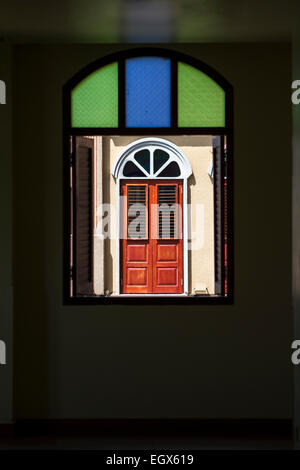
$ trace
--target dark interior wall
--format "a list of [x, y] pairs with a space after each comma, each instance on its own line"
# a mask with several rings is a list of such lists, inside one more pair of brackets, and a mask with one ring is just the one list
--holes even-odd
[[6, 365], [0, 365], [0, 422], [9, 422], [12, 420], [13, 402], [13, 314], [12, 261], [13, 245], [12, 236], [13, 232], [12, 219], [12, 200], [13, 196], [12, 183], [12, 70], [12, 47], [8, 45], [0, 45], [0, 80], [4, 81], [6, 85], [6, 104], [0, 104], [0, 140], [1, 144], [0, 157], [0, 211], [1, 215], [0, 246], [0, 340], [4, 341], [6, 346]]
[[[300, 340], [300, 104], [293, 106], [293, 195], [293, 281], [293, 299], [294, 321], [294, 339]], [[295, 385], [294, 396], [294, 415], [295, 437], [295, 444], [297, 449], [300, 449], [300, 364], [294, 368], [294, 381]], [[293, 80], [300, 80], [300, 20], [298, 24], [297, 32], [294, 37], [293, 48]]]
[[292, 414], [292, 369], [290, 363], [290, 346], [292, 335], [291, 283], [291, 116], [290, 93], [291, 67], [290, 46], [286, 44], [242, 44], [214, 45], [204, 44], [171, 47], [199, 58], [215, 68], [234, 85], [235, 99], [235, 304], [228, 306], [149, 307], [129, 306], [62, 306], [62, 85], [83, 66], [100, 57], [121, 48], [117, 46], [16, 46], [14, 50], [14, 144], [15, 290], [16, 418], [181, 418], [289, 418]]

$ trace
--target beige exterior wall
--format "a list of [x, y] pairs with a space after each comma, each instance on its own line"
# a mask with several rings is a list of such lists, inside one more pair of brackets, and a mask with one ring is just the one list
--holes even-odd
[[93, 219], [94, 236], [93, 245], [94, 254], [93, 259], [93, 284], [94, 292], [98, 295], [105, 295], [104, 284], [104, 276], [105, 272], [104, 259], [104, 242], [103, 237], [99, 235], [98, 229], [101, 216], [102, 215], [100, 211], [103, 203], [103, 172], [102, 167], [103, 163], [103, 138], [100, 136], [85, 136], [85, 137], [93, 140], [94, 149], [93, 170], [93, 194], [94, 196]]
[[105, 292], [104, 287], [104, 276], [105, 272], [104, 255], [104, 241], [102, 237], [98, 236], [97, 229], [101, 215], [98, 210], [103, 205], [103, 172], [102, 168], [103, 154], [103, 145], [101, 136], [94, 137], [94, 149], [95, 153], [94, 164], [94, 177], [93, 181], [94, 189], [94, 224], [95, 230], [94, 235], [94, 265], [93, 263], [94, 289], [98, 295], [104, 295]]
[[208, 173], [209, 167], [212, 160], [212, 137], [208, 136], [182, 136], [168, 138], [180, 148], [189, 160], [192, 168], [192, 174], [188, 180], [188, 204], [190, 204], [189, 231], [189, 294], [202, 293], [214, 294], [214, 224], [213, 201], [213, 183]]
[[[180, 148], [186, 156], [192, 167], [192, 174], [188, 180], [188, 201], [190, 205], [188, 221], [189, 235], [188, 267], [189, 271], [189, 294], [214, 294], [214, 243], [213, 210], [213, 184], [208, 172], [212, 157], [212, 136], [165, 136], [164, 138], [172, 142]], [[110, 224], [111, 236], [106, 238], [104, 242], [104, 293], [109, 294], [116, 294], [116, 272], [117, 266], [116, 255], [117, 239], [116, 182], [112, 175], [113, 165], [126, 146], [142, 137], [123, 137], [113, 136], [102, 138], [102, 152], [96, 152], [98, 161], [97, 168], [101, 165], [103, 173], [103, 204], [111, 204], [111, 215]], [[101, 260], [103, 256], [101, 249], [102, 245], [96, 235], [95, 242], [95, 269], [101, 269]], [[103, 294], [102, 284], [99, 280], [99, 276], [95, 271], [95, 294]], [[96, 200], [99, 205], [101, 200], [99, 196], [100, 186], [99, 169], [98, 171], [97, 186], [95, 190], [97, 195]], [[100, 220], [98, 215], [97, 222]]]

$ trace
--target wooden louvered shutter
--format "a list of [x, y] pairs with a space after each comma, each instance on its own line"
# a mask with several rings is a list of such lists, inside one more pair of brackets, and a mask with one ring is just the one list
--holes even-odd
[[147, 189], [148, 189], [146, 185], [127, 185], [128, 223], [128, 231], [127, 236], [131, 239], [148, 239], [148, 222], [147, 218], [148, 206], [148, 197]]
[[94, 147], [93, 139], [82, 137], [76, 137], [75, 168], [75, 175], [74, 179], [75, 185], [74, 220], [75, 230], [74, 239], [75, 250], [74, 254], [75, 274], [75, 295], [88, 295], [93, 294], [93, 169]]
[[174, 239], [178, 238], [178, 217], [177, 210], [176, 206], [178, 201], [177, 202], [178, 189], [177, 185], [169, 185], [166, 184], [162, 185], [158, 185], [158, 196], [157, 194], [159, 208], [158, 213], [158, 239]]
[[215, 244], [215, 294], [222, 295], [224, 294], [224, 226], [223, 222], [224, 208], [224, 178], [222, 160], [224, 152], [224, 138], [220, 136], [213, 138], [213, 171], [214, 193], [214, 222]]

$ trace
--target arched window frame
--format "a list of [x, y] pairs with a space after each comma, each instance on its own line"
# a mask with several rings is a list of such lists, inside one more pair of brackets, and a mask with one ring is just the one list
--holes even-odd
[[[129, 49], [106, 56], [86, 66], [69, 80], [63, 88], [63, 128], [64, 150], [64, 218], [64, 286], [63, 291], [65, 304], [85, 304], [112, 303], [159, 303], [201, 303], [205, 304], [216, 303], [233, 303], [233, 266], [234, 262], [233, 255], [233, 89], [230, 83], [214, 69], [200, 60], [177, 51], [161, 48], [147, 47]], [[75, 298], [70, 296], [69, 282], [70, 278], [70, 251], [71, 247], [70, 234], [70, 226], [71, 214], [69, 189], [70, 185], [70, 160], [72, 163], [72, 156], [73, 148], [71, 136], [81, 136], [111, 135], [124, 135], [128, 136], [149, 135], [161, 136], [170, 135], [208, 135], [219, 136], [224, 149], [226, 140], [226, 153], [227, 175], [226, 191], [227, 203], [227, 295], [203, 297], [188, 297], [184, 299], [179, 298], [175, 300], [159, 298], [143, 299], [90, 297], [86, 298]], [[171, 60], [171, 127], [126, 127], [125, 122], [125, 61], [131, 57], [164, 57]], [[71, 127], [71, 93], [76, 85], [94, 71], [117, 60], [119, 81], [118, 90], [119, 101], [118, 108], [118, 127]], [[216, 82], [225, 91], [225, 125], [221, 127], [178, 127], [178, 100], [177, 65], [179, 61], [189, 65], [201, 71]]]

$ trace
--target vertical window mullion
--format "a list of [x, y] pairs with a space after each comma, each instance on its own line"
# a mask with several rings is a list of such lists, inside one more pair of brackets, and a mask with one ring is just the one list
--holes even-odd
[[125, 129], [125, 119], [126, 99], [126, 91], [125, 93], [126, 85], [125, 63], [125, 59], [120, 59], [118, 63], [118, 97], [119, 107], [118, 112], [119, 128], [124, 129]]
[[171, 61], [171, 127], [173, 128], [177, 128], [178, 126], [178, 64], [177, 60], [173, 58]]

